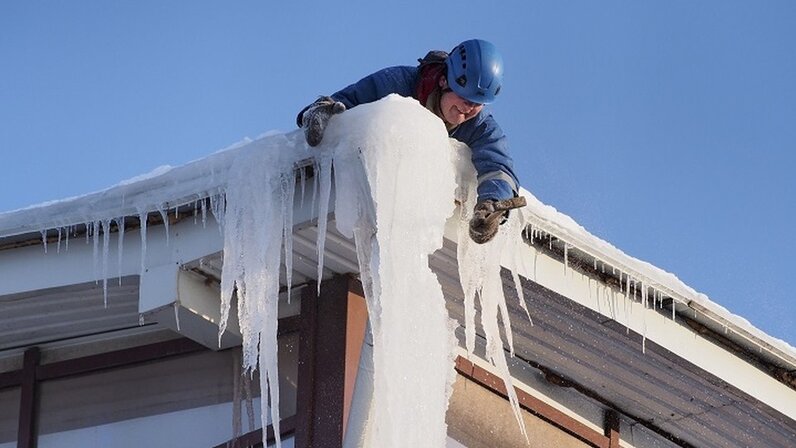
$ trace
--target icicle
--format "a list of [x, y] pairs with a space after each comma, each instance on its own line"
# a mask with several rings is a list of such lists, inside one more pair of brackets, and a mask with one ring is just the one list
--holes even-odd
[[211, 211], [218, 225], [219, 231], [223, 237], [224, 232], [224, 228], [226, 209], [226, 199], [223, 193], [219, 193], [214, 195], [210, 196], [210, 201]]
[[[292, 236], [293, 228], [293, 212], [295, 188], [296, 179], [295, 172], [291, 170], [289, 173], [283, 173], [280, 180], [282, 213], [283, 223], [283, 236], [284, 258], [285, 272], [287, 291], [287, 302], [291, 303], [292, 275], [292, 270], [293, 240]], [[317, 285], [320, 287], [320, 280]]]
[[166, 239], [166, 246], [169, 246], [169, 222], [167, 208], [167, 204], [162, 204], [158, 207], [158, 211], [162, 219], [163, 223], [165, 227]]
[[139, 314], [139, 326], [143, 326], [145, 323], [144, 316], [143, 314]]
[[[455, 375], [453, 368], [455, 338], [440, 284], [428, 265], [428, 255], [442, 247], [445, 220], [453, 213], [456, 184], [449, 149], [452, 144], [443, 126], [413, 101], [392, 98], [391, 107], [405, 107], [411, 118], [402, 126], [400, 112], [372, 113], [365, 104], [335, 118], [335, 126], [328, 127], [323, 144], [312, 153], [316, 158], [312, 208], [318, 215], [318, 280], [323, 279], [323, 259], [332, 177], [332, 163], [335, 171], [335, 220], [342, 235], [353, 235], [373, 332], [375, 377], [370, 436], [367, 446], [443, 446], [446, 438], [445, 410]], [[303, 140], [292, 152], [284, 150], [293, 140], [265, 139], [239, 153], [230, 170], [230, 182], [225, 193], [227, 207], [223, 221], [224, 253], [221, 293], [222, 309], [221, 332], [225, 327], [232, 295], [236, 294], [243, 341], [243, 365], [249, 374], [259, 367], [263, 416], [270, 396], [270, 414], [279, 447], [279, 384], [277, 374], [277, 311], [281, 258], [287, 224], [279, 215], [286, 201], [281, 182], [297, 161], [308, 157]], [[498, 260], [502, 244], [495, 240], [472, 251], [493, 251], [492, 256], [481, 259], [484, 271], [472, 265], [464, 268], [470, 277], [461, 276], [465, 291], [479, 294], [487, 345], [487, 359], [500, 371], [521, 430], [525, 431], [501, 338], [498, 317], [504, 315], [504, 325], [509, 325]], [[469, 180], [459, 183], [475, 197], [475, 178], [469, 154], [463, 159], [469, 166]], [[459, 244], [470, 241], [466, 226], [458, 232], [465, 237]], [[351, 132], [350, 126], [363, 123], [362, 132]], [[498, 236], [505, 242], [506, 225]], [[407, 209], [417, 214], [405, 220]], [[473, 210], [471, 201], [462, 209]], [[505, 332], [510, 345], [511, 329]]]
[[202, 199], [201, 202], [201, 210], [202, 222], [203, 228], [206, 228], [207, 214], [207, 208], [206, 199]]
[[319, 174], [318, 170], [319, 168], [318, 163], [319, 162], [315, 161], [313, 167], [314, 171], [314, 175], [312, 179], [313, 183], [312, 188], [312, 196], [310, 206], [311, 210], [315, 210], [317, 201], [317, 196], [319, 187]]
[[69, 243], [70, 234], [72, 231], [72, 226], [69, 226], [66, 230], [66, 234], [65, 249], [68, 253]]
[[[512, 250], [515, 255], [512, 261], [514, 263], [509, 267], [515, 287], [518, 299], [521, 307], [525, 313], [531, 326], [533, 326], [533, 321], [531, 317], [526, 303], [526, 299], [520, 277], [518, 273], [520, 265], [524, 268], [522, 272], [530, 272], [524, 262], [524, 258], [521, 251], [517, 250]], [[512, 220], [505, 224], [510, 226], [515, 225], [515, 226], [524, 224], [519, 219], [515, 220]], [[508, 229], [509, 234], [516, 234], [516, 227]], [[528, 226], [524, 226], [524, 232], [528, 230]]]
[[[280, 402], [278, 393], [279, 389], [276, 351], [266, 350], [259, 350], [260, 382], [261, 398], [266, 396], [265, 391], [270, 391], [270, 408], [272, 419], [272, 424], [276, 438], [276, 444], [278, 448], [281, 444], [281, 439], [279, 431], [280, 422], [276, 419], [279, 415], [279, 404]], [[263, 415], [263, 427], [265, 427], [265, 400], [263, 399], [262, 413]]]
[[[261, 147], [253, 145], [238, 156], [230, 169], [230, 181], [225, 195], [211, 196], [211, 207], [224, 237], [224, 259], [221, 282], [221, 321], [219, 327], [219, 344], [226, 328], [233, 292], [238, 300], [238, 315], [243, 342], [242, 347], [244, 370], [250, 374], [259, 368], [260, 377], [263, 427], [267, 426], [266, 410], [270, 399], [270, 415], [275, 434], [279, 434], [279, 387], [277, 367], [277, 327], [279, 292], [279, 279], [285, 222], [283, 212], [282, 177], [295, 163], [287, 158], [298, 156], [277, 145]], [[288, 214], [293, 212], [292, 203], [287, 209]], [[281, 439], [277, 438], [277, 445], [281, 445]]]
[[122, 275], [123, 253], [123, 243], [125, 231], [125, 216], [116, 219], [117, 227], [117, 254], [118, 276], [118, 283], [120, 287], [122, 284]]
[[568, 257], [569, 245], [566, 243], [564, 243], [564, 275], [565, 279], [567, 275], [568, 263]]
[[676, 308], [674, 299], [672, 297], [671, 303], [672, 311], [671, 318], [674, 322], [676, 319]]
[[252, 384], [250, 375], [243, 375], [243, 382], [247, 415], [248, 431], [255, 431], [255, 416], [253, 402]]
[[174, 315], [175, 319], [176, 327], [178, 332], [181, 331], [180, 325], [179, 312], [180, 305], [176, 300], [173, 304]]
[[92, 225], [93, 258], [93, 272], [95, 280], [95, 284], [99, 284], [100, 264], [99, 240], [100, 236], [101, 227], [101, 222], [97, 219]]
[[139, 213], [140, 228], [141, 246], [141, 263], [140, 272], [142, 276], [145, 273], [146, 269], [145, 263], [146, 259], [147, 241], [147, 217], [148, 219], [147, 212], [143, 211]]
[[300, 208], [303, 208], [304, 204], [305, 195], [306, 179], [306, 167], [302, 166], [300, 170], [300, 179], [301, 189]]
[[[485, 245], [475, 245], [468, 236], [469, 215], [465, 215], [464, 219], [459, 219], [458, 246], [459, 273], [465, 295], [465, 343], [469, 353], [473, 352], [475, 331], [475, 297], [479, 299], [481, 306], [481, 323], [486, 339], [486, 356], [490, 363], [498, 369], [506, 387], [515, 417], [526, 440], [528, 436], [525, 430], [518, 401], [504, 353], [498, 325], [498, 313], [503, 317], [504, 329], [510, 351], [513, 357], [513, 342], [511, 336], [510, 324], [503, 294], [499, 260], [509, 233], [505, 225], [501, 227], [498, 234], [493, 241]], [[465, 203], [464, 207], [468, 210], [473, 206]]]
[[[631, 279], [630, 273], [626, 273], [625, 276], [626, 281], [625, 290], [625, 298], [624, 302], [625, 316], [626, 320], [629, 321], [631, 310], [632, 312], [632, 305], [629, 298]], [[626, 327], [628, 335], [629, 333], [629, 327]]]
[[176, 205], [174, 207], [174, 217], [176, 223], [179, 219], [179, 207], [180, 206]]
[[110, 230], [110, 219], [101, 221], [103, 242], [102, 253], [102, 267], [103, 299], [105, 308], [107, 308], [108, 288], [107, 282], [108, 276], [108, 260], [109, 252]]
[[645, 309], [648, 309], [649, 307], [648, 299], [647, 294], [647, 289], [642, 281], [640, 285], [641, 289], [641, 299], [643, 303]]
[[47, 247], [47, 230], [45, 229], [46, 230], [41, 230], [42, 241], [44, 250], [44, 252], [46, 255], [48, 250]]
[[62, 231], [61, 227], [58, 227], [57, 230], [57, 252], [59, 255], [61, 247]]
[[318, 261], [317, 274], [318, 278], [317, 289], [318, 295], [320, 295], [320, 288], [323, 275], [323, 266], [327, 224], [328, 220], [329, 206], [331, 187], [331, 166], [332, 160], [328, 157], [321, 157], [317, 165], [316, 175], [319, 179], [320, 194], [318, 208], [318, 230], [317, 241]]

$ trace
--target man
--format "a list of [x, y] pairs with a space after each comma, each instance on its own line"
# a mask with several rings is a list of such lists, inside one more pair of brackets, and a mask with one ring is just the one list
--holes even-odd
[[330, 97], [322, 97], [301, 111], [297, 118], [297, 124], [304, 129], [309, 146], [317, 146], [321, 141], [327, 124], [331, 116], [361, 104], [376, 101], [392, 93], [415, 98], [444, 122], [450, 136], [468, 145], [472, 150], [472, 160], [478, 175], [478, 199], [470, 225], [470, 236], [476, 243], [485, 243], [494, 237], [500, 223], [504, 221], [509, 209], [525, 205], [523, 198], [516, 198], [519, 185], [508, 150], [506, 138], [491, 114], [484, 111], [484, 105], [493, 102], [501, 90], [503, 74], [502, 58], [492, 43], [474, 38], [457, 45], [450, 54], [440, 51], [429, 52], [425, 58], [419, 60], [419, 67], [401, 66], [385, 68], [335, 93]]

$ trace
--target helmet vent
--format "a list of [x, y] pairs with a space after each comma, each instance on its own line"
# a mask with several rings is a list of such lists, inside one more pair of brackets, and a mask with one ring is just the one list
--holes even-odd
[[463, 75], [456, 78], [456, 83], [462, 87], [465, 87], [467, 83], [467, 79], [465, 75]]

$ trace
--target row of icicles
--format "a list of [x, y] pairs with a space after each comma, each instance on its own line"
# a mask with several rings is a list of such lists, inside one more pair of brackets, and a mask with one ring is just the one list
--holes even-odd
[[[118, 279], [121, 286], [124, 235], [126, 231], [125, 223], [134, 218], [140, 228], [141, 246], [141, 272], [145, 272], [146, 264], [148, 213], [141, 211], [137, 217], [123, 217], [91, 221], [80, 224], [41, 230], [41, 235], [44, 253], [48, 253], [48, 245], [55, 242], [57, 254], [61, 252], [61, 247], [68, 251], [71, 238], [84, 237], [86, 244], [93, 244], [93, 271], [96, 283], [103, 282], [103, 306], [107, 307], [109, 269], [108, 264], [110, 241], [110, 233], [118, 233], [117, 248]], [[671, 315], [673, 321], [676, 317], [676, 310], [671, 295], [665, 293], [659, 288], [627, 272], [623, 271], [593, 257], [593, 271], [603, 274], [608, 274], [606, 266], [610, 269], [610, 276], [616, 280], [619, 291], [624, 292], [625, 304], [632, 296], [646, 308], [664, 309], [666, 301], [670, 301]], [[173, 216], [175, 222], [192, 216], [195, 225], [199, 223], [206, 227], [209, 210], [220, 226], [224, 217], [224, 193], [218, 193], [187, 203], [171, 207], [164, 204], [154, 209], [159, 213], [166, 232], [166, 244], [169, 245], [169, 214]], [[525, 238], [531, 245], [545, 243], [550, 251], [554, 250], [553, 241], [562, 241], [564, 277], [570, 268], [569, 250], [575, 247], [537, 225], [529, 224], [524, 231]], [[301, 183], [302, 201], [304, 196], [306, 177], [302, 169]], [[48, 236], [54, 230], [55, 236]], [[645, 342], [641, 349], [645, 351]], [[642, 340], [646, 341], [645, 333]]]

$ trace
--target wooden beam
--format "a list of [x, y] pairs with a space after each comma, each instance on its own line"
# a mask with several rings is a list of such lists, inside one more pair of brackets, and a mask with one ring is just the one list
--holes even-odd
[[315, 334], [317, 316], [316, 301], [316, 286], [311, 284], [302, 290], [300, 318], [299, 354], [297, 380], [297, 389], [295, 447], [304, 448], [312, 446], [312, 427], [314, 404]]
[[14, 371], [6, 372], [0, 374], [0, 390], [7, 388], [16, 387], [20, 386], [22, 383], [23, 374], [22, 376], [22, 370], [16, 370]]
[[20, 407], [18, 425], [17, 444], [18, 448], [34, 448], [36, 445], [36, 429], [38, 397], [38, 387], [36, 373], [37, 368], [40, 358], [40, 352], [38, 347], [31, 347], [25, 351], [23, 362]]
[[315, 288], [309, 287], [302, 292], [301, 315], [302, 320], [299, 353], [299, 362], [297, 406], [296, 448], [339, 448], [343, 446], [345, 403], [347, 333], [350, 292], [357, 290], [356, 281], [343, 274], [321, 284], [321, 297], [316, 297]]
[[338, 276], [322, 285], [320, 298], [316, 301], [318, 318], [316, 322], [315, 371], [314, 385], [313, 448], [342, 448], [343, 432], [345, 372], [346, 328], [347, 319], [348, 297], [351, 279], [347, 276]]
[[113, 368], [126, 366], [169, 357], [209, 350], [207, 348], [187, 338], [173, 340], [146, 345], [69, 360], [42, 365], [37, 367], [37, 379], [42, 380], [48, 380]]
[[605, 436], [609, 438], [609, 448], [620, 448], [620, 422], [619, 415], [614, 409], [608, 409], [605, 413]]

